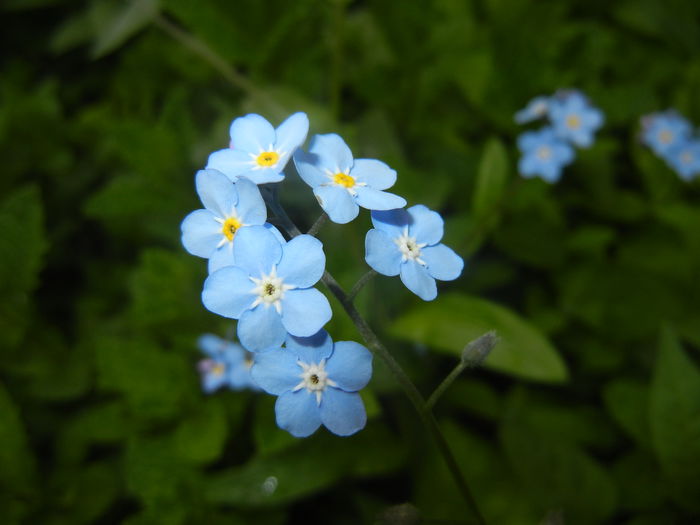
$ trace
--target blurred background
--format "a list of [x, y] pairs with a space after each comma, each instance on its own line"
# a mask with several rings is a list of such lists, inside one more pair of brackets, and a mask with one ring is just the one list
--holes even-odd
[[[435, 413], [490, 524], [560, 523], [686, 524], [700, 520], [700, 193], [697, 180], [686, 184], [639, 142], [639, 118], [671, 106], [700, 123], [700, 3], [680, 0], [562, 1], [493, 0], [392, 2], [377, 0], [280, 0], [2, 1], [0, 41], [0, 514], [3, 523], [81, 524], [292, 523], [466, 523], [469, 515], [431, 440], [396, 383], [376, 359], [373, 379], [363, 394], [370, 418], [366, 429], [347, 439], [320, 430], [310, 438], [298, 441], [274, 425], [274, 397], [245, 391], [202, 394], [196, 369], [200, 333], [229, 333], [233, 323], [206, 311], [199, 300], [207, 262], [185, 253], [179, 241], [181, 218], [199, 206], [193, 179], [211, 152], [227, 146], [230, 120], [253, 111], [277, 124], [295, 110], [309, 113], [312, 133], [341, 133], [358, 157], [380, 158], [399, 172], [395, 193], [444, 213], [447, 243], [468, 262], [460, 280], [441, 284], [437, 301], [424, 304], [397, 280], [379, 276], [358, 296], [358, 306], [426, 397], [456, 363], [466, 342], [495, 328], [502, 340], [483, 368], [466, 371], [436, 404]], [[593, 147], [581, 151], [556, 185], [518, 177], [515, 140], [525, 128], [514, 124], [512, 115], [534, 96], [551, 94], [560, 88], [579, 88], [607, 115]], [[326, 225], [321, 233], [330, 270], [347, 289], [365, 272], [363, 238], [371, 223], [366, 212], [348, 226]], [[283, 203], [302, 229], [310, 226], [321, 211], [292, 168], [280, 191]], [[335, 301], [335, 317], [327, 327], [335, 340], [360, 338]]]

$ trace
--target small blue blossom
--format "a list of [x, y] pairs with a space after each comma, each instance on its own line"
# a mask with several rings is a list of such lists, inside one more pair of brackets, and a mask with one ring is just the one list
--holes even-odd
[[194, 255], [209, 259], [208, 265], [210, 273], [220, 268], [234, 264], [233, 240], [239, 229], [252, 225], [264, 225], [267, 229], [276, 230], [272, 225], [266, 224], [266, 206], [256, 185], [246, 178], [240, 178], [234, 183], [217, 170], [207, 169], [198, 171], [196, 178], [196, 186], [198, 194], [205, 208], [193, 211], [181, 223], [182, 242], [187, 251]]
[[543, 96], [538, 96], [533, 99], [527, 104], [525, 108], [516, 113], [514, 119], [516, 123], [521, 124], [528, 123], [546, 116], [549, 110], [549, 97]]
[[252, 357], [241, 345], [223, 339], [211, 334], [203, 334], [198, 341], [198, 348], [209, 357], [200, 361], [198, 366], [202, 379], [202, 388], [207, 394], [223, 387], [228, 387], [234, 390], [252, 389], [256, 391], [260, 389], [251, 376]]
[[667, 110], [667, 111], [645, 116], [642, 120], [642, 141], [658, 155], [665, 158], [668, 153], [686, 142], [691, 137], [692, 126], [688, 121], [674, 110]]
[[260, 115], [251, 114], [235, 119], [230, 126], [230, 147], [213, 153], [209, 156], [207, 168], [217, 169], [233, 181], [237, 181], [238, 177], [245, 176], [257, 184], [280, 182], [284, 179], [283, 170], [296, 149], [303, 144], [307, 136], [309, 124], [307, 115], [301, 111], [291, 115], [276, 129]]
[[237, 330], [239, 339], [245, 348], [252, 351], [259, 351], [282, 344], [287, 333], [297, 336], [307, 337], [319, 331], [331, 319], [331, 308], [325, 296], [313, 287], [323, 274], [325, 267], [325, 257], [320, 240], [308, 235], [300, 235], [285, 243], [281, 243], [275, 235], [262, 226], [251, 226], [240, 230], [234, 238], [234, 250], [236, 254], [236, 265], [222, 268], [210, 274], [205, 282], [202, 297], [205, 307], [216, 314], [239, 320]]
[[666, 160], [671, 167], [685, 180], [690, 180], [700, 173], [700, 141], [696, 139], [684, 141], [666, 153]]
[[549, 107], [549, 115], [556, 134], [562, 139], [567, 140], [579, 147], [587, 148], [592, 144], [595, 131], [602, 126], [604, 119], [601, 111], [591, 106], [587, 98], [581, 93], [577, 91], [560, 91], [551, 101]]
[[432, 300], [438, 295], [435, 280], [454, 280], [460, 275], [464, 265], [463, 260], [452, 250], [440, 242], [443, 235], [443, 220], [439, 214], [422, 205], [415, 205], [410, 208], [385, 211], [373, 211], [371, 215], [374, 228], [368, 231], [365, 242], [367, 264], [379, 273], [388, 276], [400, 275], [401, 280], [408, 289], [426, 301]]
[[519, 172], [526, 177], [530, 177], [538, 175], [548, 182], [555, 182], [560, 178], [562, 168], [572, 162], [574, 155], [574, 151], [572, 147], [558, 138], [552, 128], [547, 127], [537, 131], [525, 132], [518, 137], [518, 146], [523, 154], [519, 161]]
[[302, 179], [312, 188], [319, 203], [332, 221], [341, 224], [347, 223], [357, 217], [360, 206], [370, 210], [386, 210], [404, 207], [406, 203], [405, 199], [394, 194], [382, 191], [391, 187], [396, 182], [396, 172], [381, 161], [373, 159], [353, 159], [351, 151], [341, 137], [336, 134], [315, 135], [312, 141], [308, 153], [298, 149], [294, 155], [294, 159], [297, 170]]
[[323, 424], [329, 431], [341, 436], [348, 436], [364, 428], [366, 421], [366, 414], [363, 402], [358, 392], [369, 382], [372, 372], [372, 355], [363, 345], [349, 341], [341, 341], [334, 343], [324, 330], [311, 337], [301, 338], [290, 336], [286, 339], [286, 347], [270, 349], [256, 354], [255, 361], [251, 372], [254, 379], [263, 390], [278, 397], [275, 407], [277, 425], [297, 437], [306, 437], [312, 434]]

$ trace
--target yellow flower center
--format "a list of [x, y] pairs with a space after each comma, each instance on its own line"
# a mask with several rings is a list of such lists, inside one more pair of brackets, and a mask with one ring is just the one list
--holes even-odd
[[232, 216], [224, 221], [222, 228], [222, 232], [228, 240], [228, 241], [232, 241], [236, 232], [243, 224], [237, 219]]
[[536, 156], [542, 160], [548, 160], [551, 158], [552, 154], [551, 150], [549, 147], [545, 146], [541, 146], [537, 149]]
[[580, 118], [576, 115], [569, 115], [566, 120], [567, 126], [572, 129], [575, 129], [579, 127], [581, 123]]
[[663, 144], [667, 144], [671, 143], [673, 139], [673, 135], [670, 131], [666, 130], [662, 130], [659, 134], [659, 141]]
[[684, 164], [689, 164], [692, 162], [693, 158], [692, 154], [686, 151], [682, 153], [681, 158], [681, 162]]
[[279, 154], [274, 151], [264, 151], [258, 155], [256, 160], [258, 165], [262, 167], [269, 167], [274, 165], [278, 162], [279, 158]]
[[218, 363], [212, 367], [211, 372], [213, 374], [216, 376], [220, 376], [224, 374], [226, 366], [222, 363]]
[[338, 185], [347, 188], [351, 188], [355, 186], [355, 179], [348, 174], [342, 173], [336, 173], [333, 178], [333, 182]]

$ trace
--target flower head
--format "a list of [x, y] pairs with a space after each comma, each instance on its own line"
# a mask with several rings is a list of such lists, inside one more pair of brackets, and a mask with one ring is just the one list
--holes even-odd
[[519, 124], [523, 124], [542, 118], [548, 114], [550, 101], [549, 97], [543, 96], [538, 96], [528, 102], [525, 108], [517, 112], [514, 117], [515, 122]]
[[519, 172], [526, 177], [538, 175], [548, 182], [554, 182], [560, 178], [562, 168], [572, 162], [575, 154], [572, 147], [558, 138], [552, 128], [547, 127], [537, 131], [525, 132], [518, 137], [518, 146], [523, 154], [519, 161]]
[[379, 160], [371, 159], [354, 159], [349, 148], [342, 138], [336, 134], [315, 135], [312, 141], [308, 153], [298, 150], [293, 157], [300, 176], [313, 190], [318, 202], [333, 222], [344, 224], [354, 219], [359, 214], [359, 206], [372, 210], [387, 210], [406, 206], [406, 200], [394, 194], [382, 191], [391, 187], [396, 182], [396, 172]]
[[349, 341], [333, 342], [328, 334], [323, 330], [311, 337], [301, 338], [288, 336], [285, 348], [274, 348], [256, 354], [252, 374], [256, 382], [268, 393], [279, 396], [275, 408], [278, 426], [298, 437], [306, 437], [315, 432], [321, 424], [337, 435], [345, 436], [353, 434], [365, 426], [366, 414], [362, 400], [357, 392], [368, 384], [372, 371], [372, 355], [363, 345]]
[[242, 390], [248, 388], [254, 390], [260, 390], [253, 380], [250, 372], [252, 364], [252, 359], [249, 353], [238, 344], [227, 341], [212, 334], [203, 334], [198, 341], [198, 348], [209, 357], [200, 361], [198, 366], [202, 379], [202, 388], [206, 393], [210, 393], [222, 387], [228, 387], [234, 390]]
[[389, 276], [400, 275], [401, 280], [407, 288], [424, 300], [432, 300], [438, 295], [435, 280], [454, 280], [460, 275], [464, 264], [462, 258], [449, 248], [440, 242], [443, 235], [443, 220], [439, 214], [422, 205], [416, 205], [406, 210], [402, 209], [372, 212], [372, 221], [375, 228], [368, 231], [365, 242], [367, 263], [377, 272]]
[[602, 126], [604, 119], [602, 112], [590, 105], [588, 99], [581, 93], [577, 91], [559, 91], [550, 103], [549, 110], [550, 118], [557, 136], [571, 142], [577, 146], [585, 148], [592, 145], [595, 131]]
[[218, 169], [234, 182], [243, 175], [257, 184], [280, 182], [284, 179], [283, 170], [294, 152], [305, 140], [308, 132], [309, 122], [306, 113], [298, 112], [291, 115], [276, 129], [260, 115], [251, 114], [235, 119], [230, 126], [230, 147], [213, 153], [209, 156], [207, 168]]
[[246, 349], [253, 351], [259, 351], [282, 344], [287, 333], [297, 336], [306, 337], [318, 332], [331, 317], [331, 310], [327, 298], [313, 287], [323, 274], [325, 267], [325, 258], [321, 242], [309, 235], [300, 235], [285, 243], [281, 243], [275, 235], [262, 226], [253, 226], [240, 230], [233, 241], [236, 255], [236, 266], [225, 267], [210, 274], [205, 282], [202, 297], [205, 308], [224, 317], [238, 319], [238, 338]]
[[665, 158], [668, 153], [685, 143], [690, 137], [692, 129], [691, 124], [683, 117], [674, 110], [666, 110], [668, 111], [645, 116], [642, 120], [642, 141], [658, 155]]
[[689, 180], [700, 174], [700, 140], [688, 140], [682, 142], [666, 153], [666, 160], [671, 168], [675, 170], [684, 180]]

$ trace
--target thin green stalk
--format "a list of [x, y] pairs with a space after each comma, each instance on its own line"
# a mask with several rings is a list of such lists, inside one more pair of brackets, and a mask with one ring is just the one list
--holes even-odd
[[308, 231], [307, 234], [315, 236], [318, 232], [328, 220], [328, 216], [325, 212], [321, 214]]
[[347, 295], [349, 301], [352, 302], [356, 296], [363, 287], [378, 274], [374, 269], [371, 269], [358, 279], [358, 280]]

